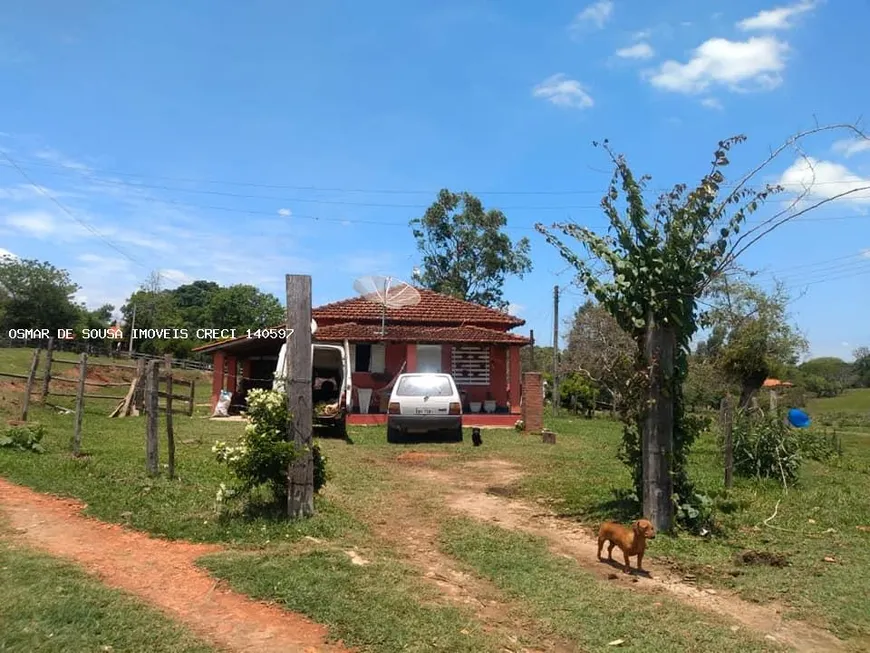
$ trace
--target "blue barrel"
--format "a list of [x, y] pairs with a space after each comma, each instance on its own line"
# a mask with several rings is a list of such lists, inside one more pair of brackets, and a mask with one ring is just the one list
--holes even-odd
[[793, 427], [800, 428], [807, 428], [811, 422], [810, 418], [807, 413], [797, 408], [793, 408], [788, 411], [788, 421]]

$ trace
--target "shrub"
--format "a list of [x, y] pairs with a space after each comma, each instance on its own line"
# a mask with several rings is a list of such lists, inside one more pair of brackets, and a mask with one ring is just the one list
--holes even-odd
[[802, 463], [799, 439], [792, 428], [785, 424], [782, 417], [773, 412], [765, 415], [749, 414], [744, 413], [735, 419], [733, 427], [733, 452], [735, 473], [743, 477], [774, 478], [786, 485], [792, 484], [797, 478]]
[[12, 427], [0, 434], [0, 447], [9, 448], [21, 451], [28, 451], [36, 453], [44, 453], [45, 449], [41, 442], [45, 434], [43, 425], [35, 424], [33, 425], [25, 425]]
[[840, 458], [843, 454], [843, 449], [841, 440], [835, 431], [828, 433], [822, 433], [816, 432], [806, 429], [800, 429], [796, 434], [799, 449], [806, 458], [822, 462], [827, 462], [834, 458]]
[[[236, 446], [230, 446], [223, 442], [216, 442], [212, 449], [218, 461], [226, 465], [237, 481], [235, 487], [228, 488], [225, 484], [221, 484], [216, 499], [219, 504], [230, 498], [244, 498], [263, 486], [270, 490], [276, 503], [287, 502], [287, 476], [290, 465], [300, 454], [293, 442], [287, 440], [291, 416], [287, 406], [286, 394], [272, 390], [254, 389], [247, 394], [247, 424], [243, 434]], [[314, 470], [314, 490], [319, 491], [327, 479], [326, 460], [317, 444], [312, 444]]]

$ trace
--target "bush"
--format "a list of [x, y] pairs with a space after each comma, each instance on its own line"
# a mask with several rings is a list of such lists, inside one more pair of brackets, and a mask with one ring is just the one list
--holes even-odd
[[826, 433], [815, 432], [805, 429], [799, 429], [796, 435], [799, 448], [804, 457], [821, 462], [827, 462], [834, 458], [840, 458], [843, 454], [842, 442], [836, 432]]
[[735, 473], [743, 477], [766, 478], [775, 478], [787, 485], [791, 484], [797, 479], [802, 461], [799, 439], [792, 428], [785, 424], [781, 416], [771, 413], [762, 416], [754, 414], [743, 414], [735, 419], [733, 427], [733, 452]]
[[16, 426], [8, 429], [0, 435], [0, 447], [9, 448], [21, 451], [29, 451], [35, 453], [44, 453], [45, 449], [41, 442], [45, 434], [43, 425], [36, 424], [27, 426]]
[[[287, 499], [288, 468], [300, 453], [292, 442], [287, 440], [291, 416], [287, 406], [286, 394], [272, 390], [254, 389], [247, 394], [247, 425], [237, 445], [229, 446], [223, 442], [216, 442], [213, 449], [218, 461], [227, 465], [237, 482], [235, 487], [228, 488], [222, 483], [216, 498], [219, 504], [230, 498], [247, 498], [256, 490], [264, 486], [270, 490], [276, 503], [285, 503]], [[318, 492], [327, 480], [326, 460], [317, 444], [312, 444], [314, 470], [314, 491]]]

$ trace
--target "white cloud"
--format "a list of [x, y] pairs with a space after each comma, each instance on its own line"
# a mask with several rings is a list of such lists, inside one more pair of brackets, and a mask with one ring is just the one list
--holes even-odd
[[851, 346], [849, 342], [843, 341], [842, 343], [841, 341], [841, 346], [845, 348], [849, 348]]
[[594, 104], [593, 100], [579, 81], [568, 78], [563, 72], [551, 76], [535, 87], [532, 92], [533, 97], [541, 98], [557, 106], [582, 109], [591, 108]]
[[832, 147], [833, 151], [841, 154], [846, 157], [850, 157], [856, 154], [866, 151], [870, 151], [870, 139], [846, 139], [835, 142]]
[[6, 249], [2, 248], [0, 248], [0, 259], [10, 258], [13, 259], [18, 259], [19, 257], [12, 252]]
[[43, 238], [56, 233], [58, 229], [57, 223], [52, 214], [44, 211], [32, 211], [28, 212], [20, 212], [7, 215], [6, 220], [6, 224], [35, 238]]
[[866, 258], [870, 259], [870, 248], [863, 250], [862, 253], [861, 253], [864, 258]]
[[704, 92], [712, 86], [722, 86], [734, 91], [761, 90], [769, 90], [779, 85], [789, 46], [774, 37], [752, 37], [746, 41], [736, 42], [721, 38], [709, 39], [694, 50], [690, 59], [686, 64], [671, 59], [663, 63], [649, 78], [650, 84], [667, 91], [691, 94]]
[[744, 31], [762, 31], [785, 30], [794, 28], [793, 18], [812, 10], [817, 3], [812, 0], [803, 0], [795, 4], [762, 11], [755, 15], [738, 22], [737, 27]]
[[161, 269], [159, 272], [160, 277], [165, 286], [183, 285], [194, 281], [194, 279], [183, 271], [175, 269]]
[[723, 110], [724, 108], [720, 101], [717, 99], [712, 97], [708, 97], [701, 100], [701, 105], [707, 108], [719, 110]]
[[284, 217], [288, 217], [292, 215], [292, 211], [290, 209], [286, 208], [280, 208], [277, 213], [281, 216]]
[[799, 159], [783, 173], [779, 182], [787, 191], [797, 194], [803, 193], [805, 188], [807, 196], [819, 199], [832, 198], [847, 192], [853, 193], [837, 201], [847, 201], [860, 204], [870, 203], [870, 179], [860, 177], [841, 164], [807, 157]]
[[654, 49], [646, 42], [640, 42], [631, 46], [617, 50], [616, 55], [621, 58], [638, 59], [647, 59], [653, 57], [655, 53]]
[[601, 30], [612, 16], [614, 4], [612, 0], [601, 0], [589, 5], [576, 15], [571, 25], [572, 29], [577, 29], [589, 24]]
[[525, 306], [517, 303], [509, 303], [507, 307], [506, 312], [511, 315], [516, 316], [520, 315], [525, 309]]
[[635, 32], [632, 36], [632, 39], [636, 41], [641, 41], [649, 39], [652, 36], [653, 30], [649, 28]]

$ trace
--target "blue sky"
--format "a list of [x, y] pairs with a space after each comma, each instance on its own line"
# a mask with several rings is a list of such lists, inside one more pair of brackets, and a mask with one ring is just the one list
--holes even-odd
[[[322, 1], [308, 2], [197, 0], [111, 3], [37, 0], [9, 5], [0, 19], [0, 148], [23, 172], [0, 156], [0, 248], [22, 257], [44, 259], [71, 271], [89, 305], [119, 304], [155, 269], [169, 285], [198, 278], [255, 284], [280, 296], [285, 272], [312, 274], [315, 304], [352, 296], [356, 276], [381, 273], [408, 278], [418, 258], [407, 220], [421, 215], [440, 187], [473, 192], [508, 215], [510, 235], [531, 237], [535, 272], [506, 286], [506, 295], [543, 345], [552, 341], [552, 286], [564, 285], [563, 317], [582, 300], [564, 263], [533, 229], [533, 223], [572, 220], [603, 229], [599, 200], [609, 178], [608, 161], [590, 142], [608, 138], [639, 173], [653, 174], [653, 190], [702, 177], [718, 140], [742, 132], [750, 139], [732, 155], [734, 177], [755, 165], [792, 133], [819, 123], [853, 122], [870, 107], [865, 65], [870, 3], [796, 2], [779, 4], [738, 0], [712, 8], [701, 2], [546, 2], [447, 0], [436, 3]], [[748, 252], [743, 264], [780, 277], [794, 292], [793, 317], [810, 339], [813, 354], [849, 357], [854, 346], [870, 343], [870, 216], [870, 193], [864, 192], [831, 203], [777, 231]], [[870, 184], [870, 149], [838, 132], [803, 142], [816, 176], [808, 201]], [[809, 181], [813, 174], [793, 149], [779, 157], [759, 181]]]

